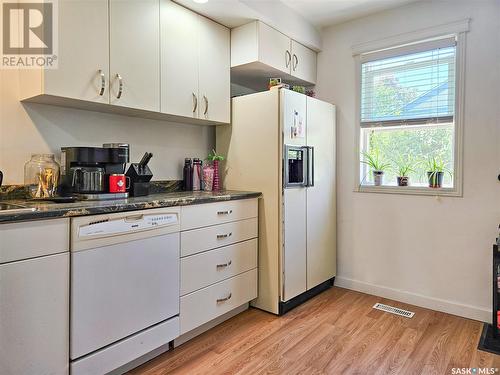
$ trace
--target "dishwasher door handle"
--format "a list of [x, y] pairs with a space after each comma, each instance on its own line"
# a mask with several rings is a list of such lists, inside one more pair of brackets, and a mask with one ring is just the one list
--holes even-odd
[[128, 223], [133, 222], [141, 221], [144, 220], [144, 214], [140, 214], [138, 215], [134, 215], [128, 216], [124, 218], [124, 221]]

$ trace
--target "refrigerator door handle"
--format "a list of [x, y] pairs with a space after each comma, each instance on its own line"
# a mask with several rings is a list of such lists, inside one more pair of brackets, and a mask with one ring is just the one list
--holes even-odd
[[315, 170], [314, 161], [315, 163], [314, 147], [310, 146], [307, 146], [308, 153], [307, 158], [307, 186], [309, 187], [313, 187], [315, 183], [315, 174], [314, 168]]
[[309, 146], [303, 146], [300, 148], [304, 151], [303, 154], [303, 169], [303, 184], [300, 186], [306, 187], [310, 186], [310, 164], [309, 160], [310, 150]]

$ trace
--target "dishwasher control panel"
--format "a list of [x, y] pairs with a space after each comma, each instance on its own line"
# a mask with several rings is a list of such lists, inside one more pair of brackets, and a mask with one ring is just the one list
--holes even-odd
[[78, 234], [78, 238], [99, 237], [103, 237], [121, 234], [128, 234], [141, 231], [150, 230], [176, 224], [179, 224], [179, 217], [178, 213], [162, 213], [160, 214], [147, 214], [131, 215], [119, 218], [98, 220], [83, 226], [79, 227]]

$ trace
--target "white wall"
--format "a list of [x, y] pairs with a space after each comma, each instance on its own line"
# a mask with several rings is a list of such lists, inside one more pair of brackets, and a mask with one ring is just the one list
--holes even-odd
[[[489, 320], [491, 307], [491, 248], [498, 232], [497, 227], [500, 222], [500, 184], [496, 178], [500, 170], [500, 1], [435, 0], [418, 2], [332, 27], [323, 30], [323, 52], [319, 54], [318, 97], [338, 105], [338, 285], [388, 297], [407, 302], [481, 320]], [[459, 20], [468, 17], [472, 19], [467, 37], [464, 142], [464, 198], [442, 198], [353, 192], [355, 164], [354, 155], [355, 124], [354, 69], [351, 46], [357, 44]]]
[[172, 179], [182, 179], [182, 167], [184, 157], [205, 157], [215, 144], [215, 133], [213, 127], [169, 123], [155, 120], [149, 120], [59, 107], [37, 104], [23, 104], [19, 102], [19, 84], [15, 71], [0, 70], [0, 168], [4, 173], [4, 184], [23, 183], [23, 165], [30, 157], [31, 153], [55, 153], [59, 159], [61, 146], [100, 146], [107, 142], [128, 142], [131, 146], [131, 161], [137, 162], [145, 151], [149, 151], [155, 154], [150, 164], [155, 180]]

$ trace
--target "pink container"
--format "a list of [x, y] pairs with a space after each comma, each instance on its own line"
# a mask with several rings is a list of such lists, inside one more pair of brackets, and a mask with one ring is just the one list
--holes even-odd
[[213, 183], [213, 191], [218, 191], [220, 190], [219, 171], [219, 160], [214, 160], [213, 163], [214, 172]]
[[204, 190], [207, 191], [212, 191], [213, 187], [214, 172], [214, 168], [213, 166], [208, 164], [203, 167], [203, 176]]

